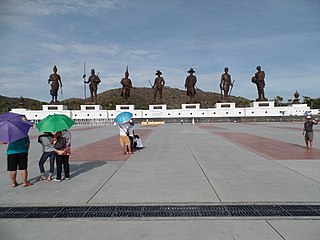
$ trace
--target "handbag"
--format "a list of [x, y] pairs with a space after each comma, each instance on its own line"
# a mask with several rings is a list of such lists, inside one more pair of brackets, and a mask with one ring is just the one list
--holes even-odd
[[56, 142], [55, 141], [54, 148], [57, 150], [61, 150], [65, 148], [66, 144], [66, 138], [61, 136], [62, 135], [59, 135]]

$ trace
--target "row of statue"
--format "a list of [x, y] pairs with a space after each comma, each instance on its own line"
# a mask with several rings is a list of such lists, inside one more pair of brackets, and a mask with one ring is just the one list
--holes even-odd
[[[221, 102], [227, 102], [231, 94], [233, 87], [235, 81], [232, 81], [231, 76], [228, 72], [230, 70], [225, 66], [224, 72], [221, 76], [220, 86], [221, 96]], [[62, 83], [60, 75], [57, 72], [57, 68], [55, 65], [53, 68], [53, 73], [49, 76], [48, 83], [51, 84], [50, 94], [52, 98], [51, 104], [55, 104], [59, 103], [57, 99], [58, 95], [59, 85], [62, 92]], [[255, 75], [251, 79], [252, 83], [256, 84], [258, 93], [258, 97], [255, 101], [267, 101], [264, 91], [265, 85], [265, 75], [264, 71], [262, 71], [260, 66], [257, 66]], [[91, 96], [91, 103], [97, 104], [97, 94], [98, 86], [101, 81], [97, 73], [96, 74], [94, 69], [91, 69], [91, 74], [86, 81], [86, 74], [83, 74], [84, 84], [89, 84], [89, 88]], [[186, 77], [185, 84], [186, 94], [189, 98], [189, 102], [188, 100], [187, 103], [195, 103], [196, 87], [197, 79], [194, 74], [195, 72], [193, 68], [188, 69], [189, 76]], [[165, 81], [160, 70], [157, 70], [155, 74], [157, 76], [154, 81], [153, 86], [149, 80], [149, 82], [154, 90], [154, 96], [153, 101], [158, 104], [163, 103], [162, 94], [163, 89], [165, 84]], [[121, 79], [120, 84], [122, 85], [121, 94], [123, 98], [126, 105], [130, 96], [130, 92], [132, 87], [133, 87], [132, 82], [129, 76], [128, 66], [127, 65], [124, 78]], [[157, 96], [159, 92], [159, 99], [157, 102]]]

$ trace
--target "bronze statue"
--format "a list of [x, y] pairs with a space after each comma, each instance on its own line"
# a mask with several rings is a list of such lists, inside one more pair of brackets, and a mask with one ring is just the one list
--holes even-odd
[[122, 78], [120, 82], [122, 85], [121, 95], [124, 99], [127, 104], [128, 101], [129, 96], [130, 98], [130, 91], [132, 87], [132, 82], [130, 78], [129, 80], [129, 77], [128, 66], [127, 66], [125, 74], [125, 78]]
[[163, 77], [161, 77], [162, 73], [160, 70], [157, 70], [155, 74], [156, 75], [158, 76], [155, 79], [154, 83], [152, 87], [154, 90], [154, 102], [156, 102], [156, 98], [157, 92], [159, 92], [160, 100], [161, 104], [162, 102], [162, 91], [165, 84], [165, 81]]
[[257, 66], [257, 72], [256, 72], [254, 77], [252, 77], [251, 81], [257, 85], [258, 95], [258, 99], [255, 100], [257, 101], [266, 101], [269, 99], [265, 98], [264, 92], [265, 84], [265, 75], [264, 71], [262, 71], [260, 66]]
[[[91, 75], [88, 79], [88, 81], [84, 81], [84, 83], [89, 83], [89, 87], [91, 95], [91, 101], [95, 103], [96, 105], [97, 101], [97, 95], [98, 85], [101, 81], [98, 75], [95, 74], [95, 70], [93, 69], [91, 69]], [[85, 79], [85, 74], [84, 77]]]
[[[220, 88], [221, 92], [221, 96], [222, 100], [227, 100], [231, 91], [233, 84], [231, 80], [231, 76], [228, 72], [228, 68], [226, 67], [224, 68], [224, 72], [221, 76]], [[230, 88], [231, 85], [231, 90]], [[229, 91], [230, 89], [230, 93]]]
[[189, 68], [191, 69], [187, 72], [191, 75], [187, 76], [187, 77], [185, 81], [185, 87], [187, 90], [187, 91], [186, 95], [190, 97], [190, 103], [193, 103], [196, 94], [195, 85], [197, 82], [197, 78], [192, 74], [196, 71], [193, 70], [193, 68]]
[[61, 88], [62, 88], [62, 84], [60, 75], [58, 74], [57, 73], [57, 69], [56, 65], [54, 65], [53, 70], [53, 74], [50, 75], [48, 80], [48, 84], [50, 84], [51, 81], [51, 85], [50, 94], [52, 97], [51, 105], [53, 103], [58, 103], [57, 96], [58, 98], [59, 83]]

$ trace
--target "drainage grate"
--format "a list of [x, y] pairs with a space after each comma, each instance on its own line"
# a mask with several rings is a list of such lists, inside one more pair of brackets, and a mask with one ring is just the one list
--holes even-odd
[[153, 206], [149, 205], [147, 206], [73, 206], [57, 207], [53, 206], [49, 207], [0, 207], [0, 218], [4, 219], [7, 218], [119, 218], [168, 217], [284, 217], [320, 217], [320, 205], [183, 205], [167, 205]]

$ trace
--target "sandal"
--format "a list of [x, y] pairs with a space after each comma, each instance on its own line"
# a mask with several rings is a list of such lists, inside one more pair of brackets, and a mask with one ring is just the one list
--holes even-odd
[[47, 180], [50, 181], [52, 180], [52, 177], [50, 176], [48, 176]]
[[46, 180], [46, 177], [44, 176], [40, 176], [39, 180], [42, 181], [42, 180]]
[[15, 181], [12, 185], [13, 188], [17, 187], [18, 185], [17, 181], [16, 183]]
[[30, 182], [28, 181], [24, 183], [23, 182], [23, 187], [26, 187], [34, 185]]

